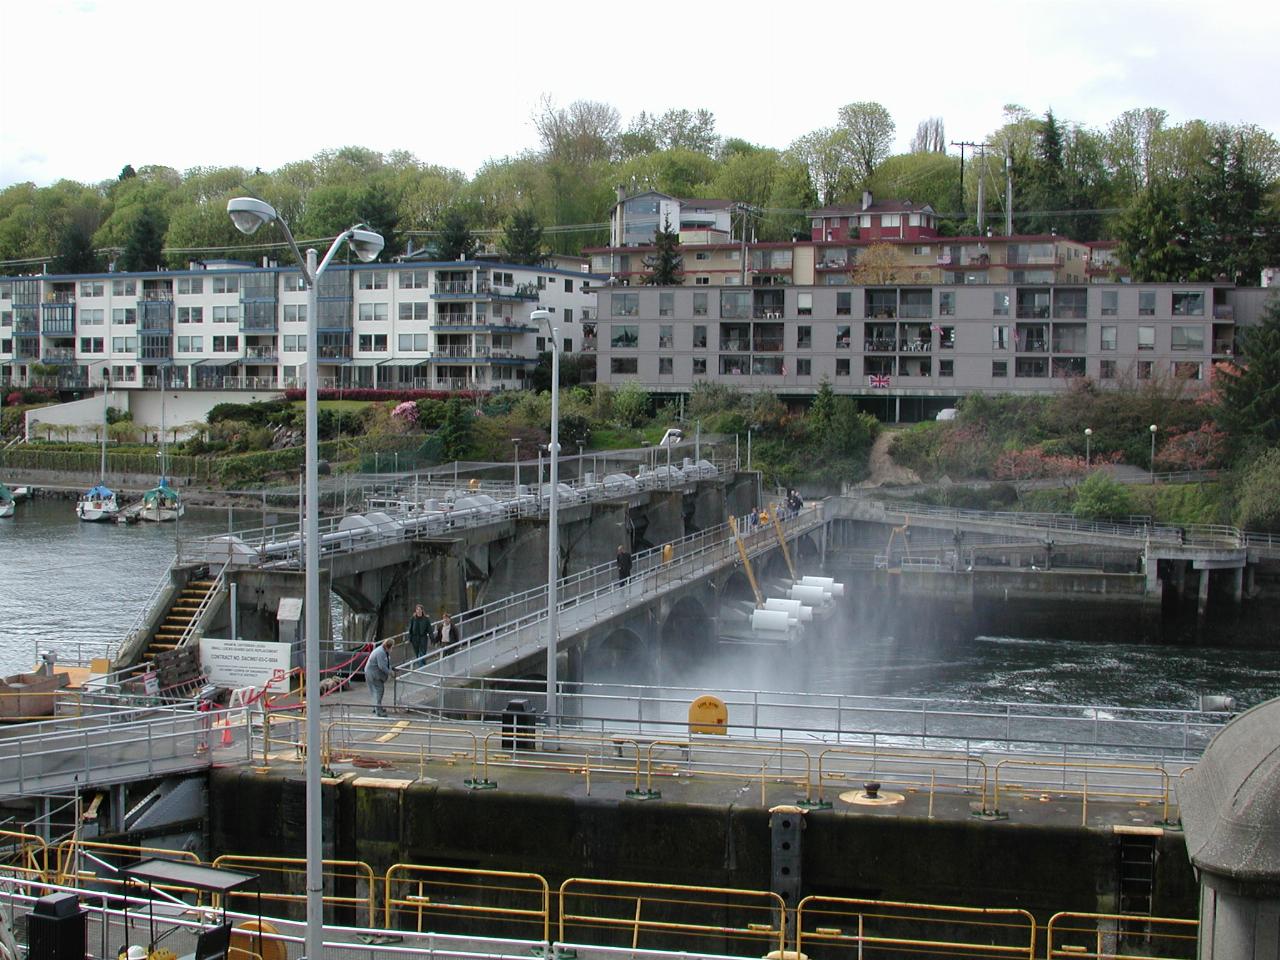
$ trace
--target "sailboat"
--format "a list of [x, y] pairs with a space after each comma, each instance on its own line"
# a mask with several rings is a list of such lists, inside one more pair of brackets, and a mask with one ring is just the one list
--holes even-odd
[[185, 514], [185, 506], [176, 490], [170, 486], [166, 471], [165, 401], [164, 367], [160, 373], [161, 414], [160, 419], [160, 474], [158, 484], [144, 493], [136, 514], [138, 519], [154, 522], [173, 522]]
[[0, 482], [0, 518], [12, 517], [15, 512], [15, 501], [13, 495], [7, 486]]
[[108, 397], [107, 384], [104, 379], [103, 390], [103, 424], [102, 429], [99, 482], [93, 486], [81, 496], [76, 505], [76, 513], [80, 520], [89, 522], [114, 521], [119, 513], [119, 507], [116, 494], [105, 485], [107, 430], [107, 411]]

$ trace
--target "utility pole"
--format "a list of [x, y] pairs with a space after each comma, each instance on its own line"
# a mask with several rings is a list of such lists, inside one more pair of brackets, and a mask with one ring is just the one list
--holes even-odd
[[[977, 151], [988, 146], [984, 143], [979, 143], [964, 141], [959, 142], [951, 141], [950, 145], [954, 147], [957, 146], [961, 149], [960, 178], [960, 210], [963, 215], [965, 212], [965, 205], [964, 176], [965, 160], [965, 154], [966, 148], [971, 148]], [[981, 209], [981, 202], [979, 202], [979, 209]]]
[[1007, 155], [1005, 159], [1006, 179], [1006, 236], [1013, 236], [1013, 193], [1011, 163], [1011, 158]]
[[981, 166], [979, 178], [977, 201], [977, 231], [979, 236], [984, 235], [985, 219], [985, 183], [988, 174], [985, 155], [985, 143], [977, 147]]

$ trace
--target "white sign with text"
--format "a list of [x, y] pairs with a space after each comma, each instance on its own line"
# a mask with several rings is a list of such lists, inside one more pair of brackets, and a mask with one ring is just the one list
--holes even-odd
[[290, 666], [290, 649], [288, 644], [281, 643], [220, 639], [204, 637], [200, 642], [201, 663], [209, 682], [220, 687], [238, 688], [251, 686], [261, 689], [270, 682], [277, 691], [285, 687], [285, 679]]

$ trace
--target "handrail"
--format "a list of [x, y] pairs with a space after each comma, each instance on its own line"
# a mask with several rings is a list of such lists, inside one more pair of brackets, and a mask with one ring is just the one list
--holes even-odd
[[227, 572], [231, 564], [230, 555], [214, 579], [214, 583], [210, 586], [185, 627], [177, 643], [177, 649], [187, 646], [198, 629], [202, 627], [202, 622], [212, 605], [214, 599], [226, 588]]
[[[1163, 957], [1188, 956], [1194, 953], [1200, 924], [1196, 919], [1157, 917], [1142, 915], [1064, 911], [1052, 915], [1046, 926], [1046, 959], [1052, 960], [1153, 960]], [[1079, 943], [1066, 944], [1062, 941], [1069, 937], [1092, 940], [1092, 947]], [[1137, 942], [1133, 951], [1126, 950], [1122, 944], [1131, 935]]]
[[[1139, 772], [1160, 777], [1160, 789], [1156, 796], [1162, 803], [1161, 823], [1169, 823], [1170, 801], [1170, 777], [1164, 767], [1153, 764], [1121, 763], [1097, 761], [1039, 760], [1020, 758], [1008, 758], [998, 762], [995, 769], [993, 809], [1000, 814], [1001, 775], [1005, 768], [1014, 767], [1062, 770], [1062, 780], [1056, 783], [1032, 784], [1028, 789], [1055, 793], [1080, 796], [1082, 805], [1081, 823], [1087, 825], [1088, 804], [1091, 793], [1095, 797], [1145, 800], [1151, 798], [1152, 793], [1095, 786], [1091, 791], [1089, 780], [1089, 771], [1099, 771], [1104, 776], [1114, 776], [1113, 771]], [[1068, 786], [1067, 777], [1070, 771], [1081, 771], [1082, 779], [1078, 787]], [[1006, 790], [1013, 786], [1006, 783]]]
[[[550, 888], [545, 878], [537, 873], [401, 863], [395, 863], [383, 874], [384, 902], [384, 927], [393, 929], [393, 907], [405, 907], [417, 911], [418, 930], [422, 931], [423, 911], [448, 912], [525, 922], [540, 922], [541, 940], [548, 941], [550, 936]], [[498, 888], [508, 896], [523, 893], [535, 898], [540, 906], [536, 909], [518, 906], [502, 906], [452, 902], [426, 896], [423, 892], [427, 878], [443, 878], [448, 876], [505, 882], [509, 885]], [[393, 897], [393, 883], [416, 883], [419, 893], [402, 897]], [[529, 881], [533, 888], [526, 890], [510, 885], [514, 881]]]

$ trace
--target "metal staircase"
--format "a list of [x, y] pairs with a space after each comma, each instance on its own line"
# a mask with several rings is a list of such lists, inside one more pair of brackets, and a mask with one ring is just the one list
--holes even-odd
[[177, 649], [187, 637], [194, 623], [207, 607], [211, 597], [219, 587], [219, 579], [205, 571], [200, 575], [190, 580], [177, 594], [154, 631], [141, 657], [142, 661], [154, 661], [158, 654]]

